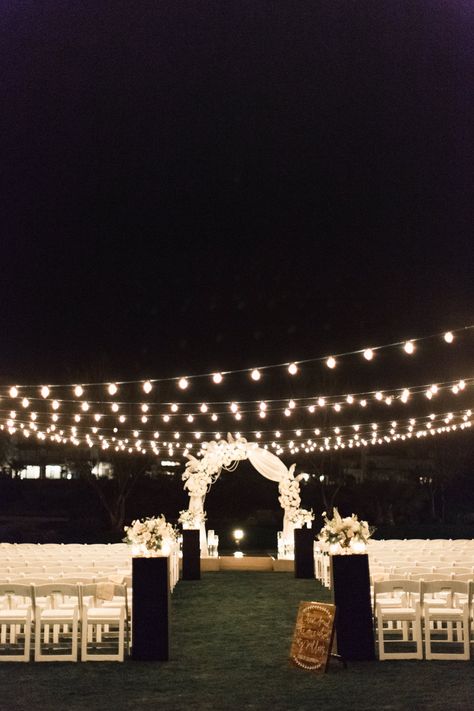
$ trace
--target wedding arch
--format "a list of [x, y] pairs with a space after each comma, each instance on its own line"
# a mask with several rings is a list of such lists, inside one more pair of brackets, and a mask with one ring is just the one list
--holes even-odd
[[293, 545], [293, 531], [312, 521], [314, 517], [311, 511], [301, 508], [300, 485], [303, 474], [295, 475], [295, 463], [288, 468], [276, 455], [243, 438], [234, 439], [229, 433], [226, 440], [203, 442], [201, 450], [203, 454], [199, 459], [187, 453], [188, 461], [183, 475], [184, 487], [189, 495], [189, 509], [181, 513], [180, 522], [188, 528], [198, 528], [200, 532], [201, 555], [207, 555], [207, 542], [204, 507], [205, 497], [223, 470], [234, 471], [242, 460], [248, 460], [259, 473], [268, 479], [278, 483], [279, 502], [284, 511], [282, 539], [286, 543]]

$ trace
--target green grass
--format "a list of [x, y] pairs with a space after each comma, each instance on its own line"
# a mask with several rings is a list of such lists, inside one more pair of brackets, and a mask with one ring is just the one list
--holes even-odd
[[474, 662], [396, 662], [350, 663], [345, 671], [338, 662], [332, 662], [327, 675], [319, 675], [292, 667], [287, 660], [299, 600], [328, 600], [328, 594], [313, 580], [294, 580], [290, 574], [273, 573], [222, 572], [205, 574], [200, 582], [180, 582], [173, 595], [171, 660], [167, 663], [88, 663], [0, 664], [0, 709], [33, 711], [121, 711], [151, 709], [164, 711], [246, 709], [281, 711], [306, 711], [320, 709], [335, 709], [343, 705], [352, 711], [472, 709], [474, 694]]

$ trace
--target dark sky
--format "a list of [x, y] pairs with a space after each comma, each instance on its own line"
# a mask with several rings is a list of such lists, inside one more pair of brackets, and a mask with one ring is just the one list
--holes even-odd
[[251, 0], [208, 2], [4, 0], [1, 5], [1, 191], [0, 376], [3, 382], [53, 382], [182, 374], [302, 358], [420, 335], [473, 322], [473, 241], [473, 5], [466, 0], [274, 2]]

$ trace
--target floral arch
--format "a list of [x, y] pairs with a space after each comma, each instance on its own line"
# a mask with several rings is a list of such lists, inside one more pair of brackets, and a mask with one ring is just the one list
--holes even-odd
[[278, 483], [279, 502], [284, 510], [282, 539], [293, 545], [293, 531], [312, 521], [314, 517], [311, 511], [300, 508], [300, 482], [304, 475], [294, 475], [296, 464], [292, 465], [288, 468], [276, 455], [243, 438], [234, 439], [229, 433], [226, 440], [203, 442], [200, 459], [187, 453], [188, 462], [182, 478], [189, 495], [189, 509], [182, 514], [180, 521], [189, 528], [200, 528], [201, 555], [207, 555], [207, 541], [205, 523], [204, 504], [206, 495], [223, 470], [234, 471], [241, 460], [248, 459], [257, 471], [265, 477]]

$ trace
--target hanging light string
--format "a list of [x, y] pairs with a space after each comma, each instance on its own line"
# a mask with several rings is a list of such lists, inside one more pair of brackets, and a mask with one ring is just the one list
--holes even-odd
[[[294, 449], [300, 441], [313, 452], [318, 446], [320, 450], [331, 448], [337, 449], [344, 443], [358, 447], [367, 443], [380, 444], [438, 433], [453, 431], [470, 426], [472, 418], [472, 409], [464, 409], [451, 412], [433, 413], [415, 418], [346, 425], [339, 427], [328, 427], [323, 430], [306, 428], [291, 430], [264, 431], [252, 430], [232, 433], [237, 439], [242, 436], [251, 437], [259, 442], [264, 435], [273, 440], [272, 447], [281, 448], [286, 444]], [[198, 440], [211, 438], [218, 440], [223, 436], [218, 432], [168, 432], [163, 434], [171, 441], [161, 441], [160, 432], [148, 430], [128, 430], [120, 431], [116, 428], [84, 427], [74, 425], [64, 429], [57, 425], [8, 418], [0, 425], [0, 429], [5, 430], [11, 435], [23, 433], [25, 438], [34, 437], [42, 441], [47, 440], [54, 443], [79, 446], [80, 444], [107, 449], [111, 446], [123, 451], [126, 449], [150, 451], [157, 455], [162, 447], [174, 450], [182, 447], [189, 451], [193, 448], [193, 437]], [[302, 441], [306, 438], [306, 444]]]
[[[68, 407], [75, 405], [82, 417], [88, 414], [99, 418], [116, 415], [125, 408], [130, 412], [130, 408], [138, 407], [141, 418], [160, 417], [166, 422], [182, 417], [192, 422], [196, 417], [209, 417], [215, 421], [217, 417], [231, 414], [239, 420], [243, 414], [257, 413], [263, 420], [269, 413], [283, 412], [285, 416], [289, 416], [298, 408], [305, 407], [311, 415], [329, 406], [338, 413], [344, 408], [358, 406], [364, 408], [374, 401], [388, 405], [398, 402], [406, 404], [413, 395], [421, 395], [430, 400], [441, 392], [449, 390], [456, 395], [474, 384], [474, 377], [466, 377], [458, 379], [436, 383], [385, 388], [378, 390], [370, 390], [345, 394], [293, 397], [295, 398], [271, 398], [255, 400], [248, 400], [197, 402], [167, 402], [145, 401], [88, 400], [82, 399], [85, 393], [81, 385], [77, 399], [26, 396], [15, 386], [9, 389], [8, 398], [18, 402], [20, 407], [27, 411], [32, 404], [35, 410], [44, 411], [38, 404], [45, 405], [58, 413], [64, 404]], [[212, 409], [216, 407], [225, 409]]]
[[[249, 374], [252, 381], [259, 381], [263, 371], [283, 368], [292, 376], [299, 374], [301, 366], [316, 363], [323, 363], [330, 369], [336, 368], [340, 360], [349, 356], [360, 355], [367, 361], [372, 361], [378, 352], [389, 349], [400, 347], [407, 355], [412, 355], [416, 352], [418, 344], [431, 340], [441, 340], [447, 344], [452, 344], [460, 333], [467, 332], [474, 329], [474, 324], [415, 338], [402, 340], [376, 346], [370, 346], [329, 355], [319, 356], [309, 358], [238, 369], [231, 369], [175, 377], [158, 377], [146, 379], [124, 380], [118, 380], [114, 382], [100, 381], [83, 383], [76, 385], [64, 383], [58, 383], [41, 386], [45, 392], [52, 389], [71, 388], [83, 389], [87, 387], [106, 386], [110, 394], [118, 393], [119, 386], [128, 385], [140, 385], [146, 394], [149, 394], [156, 383], [175, 382], [180, 390], [187, 390], [191, 380], [210, 378], [215, 385], [223, 382], [225, 376], [237, 374]], [[36, 383], [22, 385], [6, 385], [7, 390], [24, 390], [39, 387]]]

